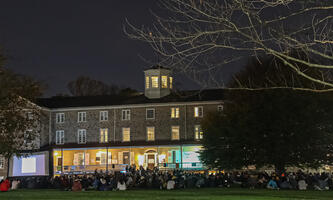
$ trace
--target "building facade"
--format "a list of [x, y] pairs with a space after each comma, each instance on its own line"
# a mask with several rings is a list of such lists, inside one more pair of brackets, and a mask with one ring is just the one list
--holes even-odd
[[42, 107], [47, 117], [41, 133], [40, 146], [40, 151], [48, 151], [50, 175], [56, 175], [70, 173], [78, 174], [83, 173], [92, 173], [96, 170], [100, 171], [123, 170], [128, 166], [133, 165], [151, 169], [156, 167], [162, 170], [178, 169], [191, 170], [200, 170], [205, 169], [199, 158], [199, 152], [201, 148], [200, 141], [203, 136], [200, 124], [204, 116], [210, 112], [223, 110], [222, 90], [189, 91], [177, 94], [172, 91], [172, 83], [173, 79], [169, 70], [161, 67], [155, 67], [145, 71], [145, 93], [128, 97], [108, 96], [84, 97], [71, 97], [40, 99], [38, 105]]

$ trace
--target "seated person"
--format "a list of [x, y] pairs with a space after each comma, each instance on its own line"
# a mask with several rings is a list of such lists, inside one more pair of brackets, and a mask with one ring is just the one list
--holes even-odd
[[1, 192], [5, 192], [9, 190], [10, 188], [10, 181], [8, 179], [7, 177], [7, 179], [3, 181], [0, 185], [0, 190]]

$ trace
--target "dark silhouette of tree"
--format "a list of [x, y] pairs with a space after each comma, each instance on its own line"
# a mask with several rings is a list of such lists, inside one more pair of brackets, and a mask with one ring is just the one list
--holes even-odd
[[76, 96], [90, 96], [107, 95], [111, 95], [130, 96], [135, 95], [139, 92], [131, 88], [127, 87], [122, 88], [116, 85], [109, 85], [101, 81], [92, 79], [88, 77], [84, 76], [80, 76], [75, 80], [68, 83], [67, 87], [71, 94], [71, 95]]
[[25, 76], [14, 73], [9, 70], [4, 68], [5, 59], [3, 54], [0, 53], [0, 127], [0, 155], [7, 157], [7, 158], [14, 154], [19, 155], [21, 151], [27, 148], [34, 148], [38, 146], [38, 144], [35, 139], [37, 139], [40, 128], [40, 122], [42, 114], [40, 108], [33, 103], [37, 97], [41, 96], [44, 88], [42, 83]]
[[232, 99], [232, 103], [225, 104], [223, 113], [211, 113], [206, 116], [202, 124], [204, 132], [203, 144], [204, 148], [202, 152], [201, 157], [204, 163], [212, 167], [220, 169], [237, 169], [254, 165], [258, 168], [265, 166], [273, 166], [279, 172], [284, 171], [286, 167], [304, 167], [317, 168], [333, 162], [333, 157], [328, 155], [332, 155], [333, 151], [333, 128], [332, 123], [333, 117], [333, 93], [315, 93], [307, 91], [297, 91], [290, 89], [272, 89], [268, 90], [249, 91], [245, 90], [229, 91], [228, 98]]

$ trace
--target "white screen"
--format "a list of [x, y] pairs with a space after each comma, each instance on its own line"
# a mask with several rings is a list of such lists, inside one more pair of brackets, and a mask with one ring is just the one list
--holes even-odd
[[22, 174], [29, 173], [36, 173], [36, 157], [31, 157], [27, 158], [22, 158], [22, 171], [21, 169]]

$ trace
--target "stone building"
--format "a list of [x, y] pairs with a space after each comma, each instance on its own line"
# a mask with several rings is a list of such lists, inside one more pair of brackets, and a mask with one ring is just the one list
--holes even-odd
[[112, 96], [78, 97], [48, 98], [39, 100], [38, 105], [42, 107], [48, 119], [45, 122], [40, 141], [40, 152], [47, 152], [49, 169], [49, 174], [54, 175], [66, 173], [72, 173], [93, 172], [97, 169], [102, 171], [123, 170], [129, 165], [142, 166], [146, 168], [172, 169], [199, 170], [204, 168], [199, 158], [200, 142], [203, 136], [200, 125], [201, 120], [207, 113], [223, 110], [223, 90], [186, 91], [178, 93], [173, 92], [173, 79], [169, 70], [161, 67], [154, 67], [145, 71], [145, 93], [128, 97]]

